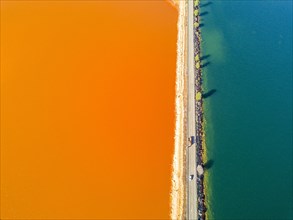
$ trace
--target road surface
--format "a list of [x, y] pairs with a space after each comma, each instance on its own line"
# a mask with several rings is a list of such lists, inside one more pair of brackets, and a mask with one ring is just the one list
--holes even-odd
[[198, 210], [197, 203], [197, 187], [196, 160], [196, 156], [195, 133], [196, 129], [195, 120], [195, 70], [194, 47], [194, 36], [193, 19], [194, 9], [193, 4], [193, 0], [188, 0], [188, 9], [187, 38], [188, 41], [187, 46], [187, 72], [188, 76], [187, 83], [188, 90], [187, 113], [187, 136], [189, 139], [188, 145], [186, 151], [186, 161], [187, 187], [186, 192], [187, 198], [186, 211], [186, 215], [187, 219], [192, 220], [198, 219], [197, 210]]

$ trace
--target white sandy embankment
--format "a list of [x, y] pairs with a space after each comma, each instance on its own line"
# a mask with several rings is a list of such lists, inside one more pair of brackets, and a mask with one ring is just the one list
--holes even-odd
[[170, 215], [171, 219], [185, 219], [185, 207], [186, 203], [185, 196], [185, 184], [186, 180], [185, 169], [185, 156], [186, 134], [186, 118], [187, 114], [186, 109], [187, 95], [186, 80], [186, 71], [187, 69], [186, 64], [187, 52], [186, 43], [187, 31], [186, 27], [187, 23], [187, 18], [186, 1], [178, 1], [174, 3], [177, 5], [179, 13], [178, 20], [178, 28], [177, 51], [177, 58], [176, 81], [176, 113], [175, 136], [175, 142], [173, 162], [172, 184], [171, 195], [171, 211]]

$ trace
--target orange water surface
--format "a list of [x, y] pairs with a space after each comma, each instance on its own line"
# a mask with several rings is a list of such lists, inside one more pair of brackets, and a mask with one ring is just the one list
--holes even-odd
[[165, 1], [9, 1], [1, 0], [1, 219], [169, 219], [169, 202], [175, 114], [174, 115], [177, 23], [177, 10]]

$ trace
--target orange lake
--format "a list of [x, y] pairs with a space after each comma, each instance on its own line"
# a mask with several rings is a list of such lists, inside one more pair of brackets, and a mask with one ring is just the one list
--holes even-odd
[[109, 218], [140, 219], [169, 219], [169, 198], [171, 183], [171, 170], [174, 140], [175, 108], [176, 43], [177, 39], [177, 11], [168, 3], [163, 1], [1, 1], [1, 219], [24, 219], [105, 219]]

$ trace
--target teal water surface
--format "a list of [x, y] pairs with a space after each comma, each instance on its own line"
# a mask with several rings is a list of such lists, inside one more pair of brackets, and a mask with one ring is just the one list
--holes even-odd
[[207, 192], [208, 214], [209, 219], [230, 219], [234, 220], [241, 219], [245, 220], [254, 219], [264, 220], [269, 219], [293, 219], [292, 186], [292, 1], [263, 1], [252, 0], [248, 1], [214, 1], [205, 5], [206, 1], [202, 1], [201, 13], [202, 33], [202, 55], [206, 58], [203, 60], [204, 88], [207, 95], [204, 101], [204, 108], [206, 124], [206, 136], [208, 165], [207, 176]]

